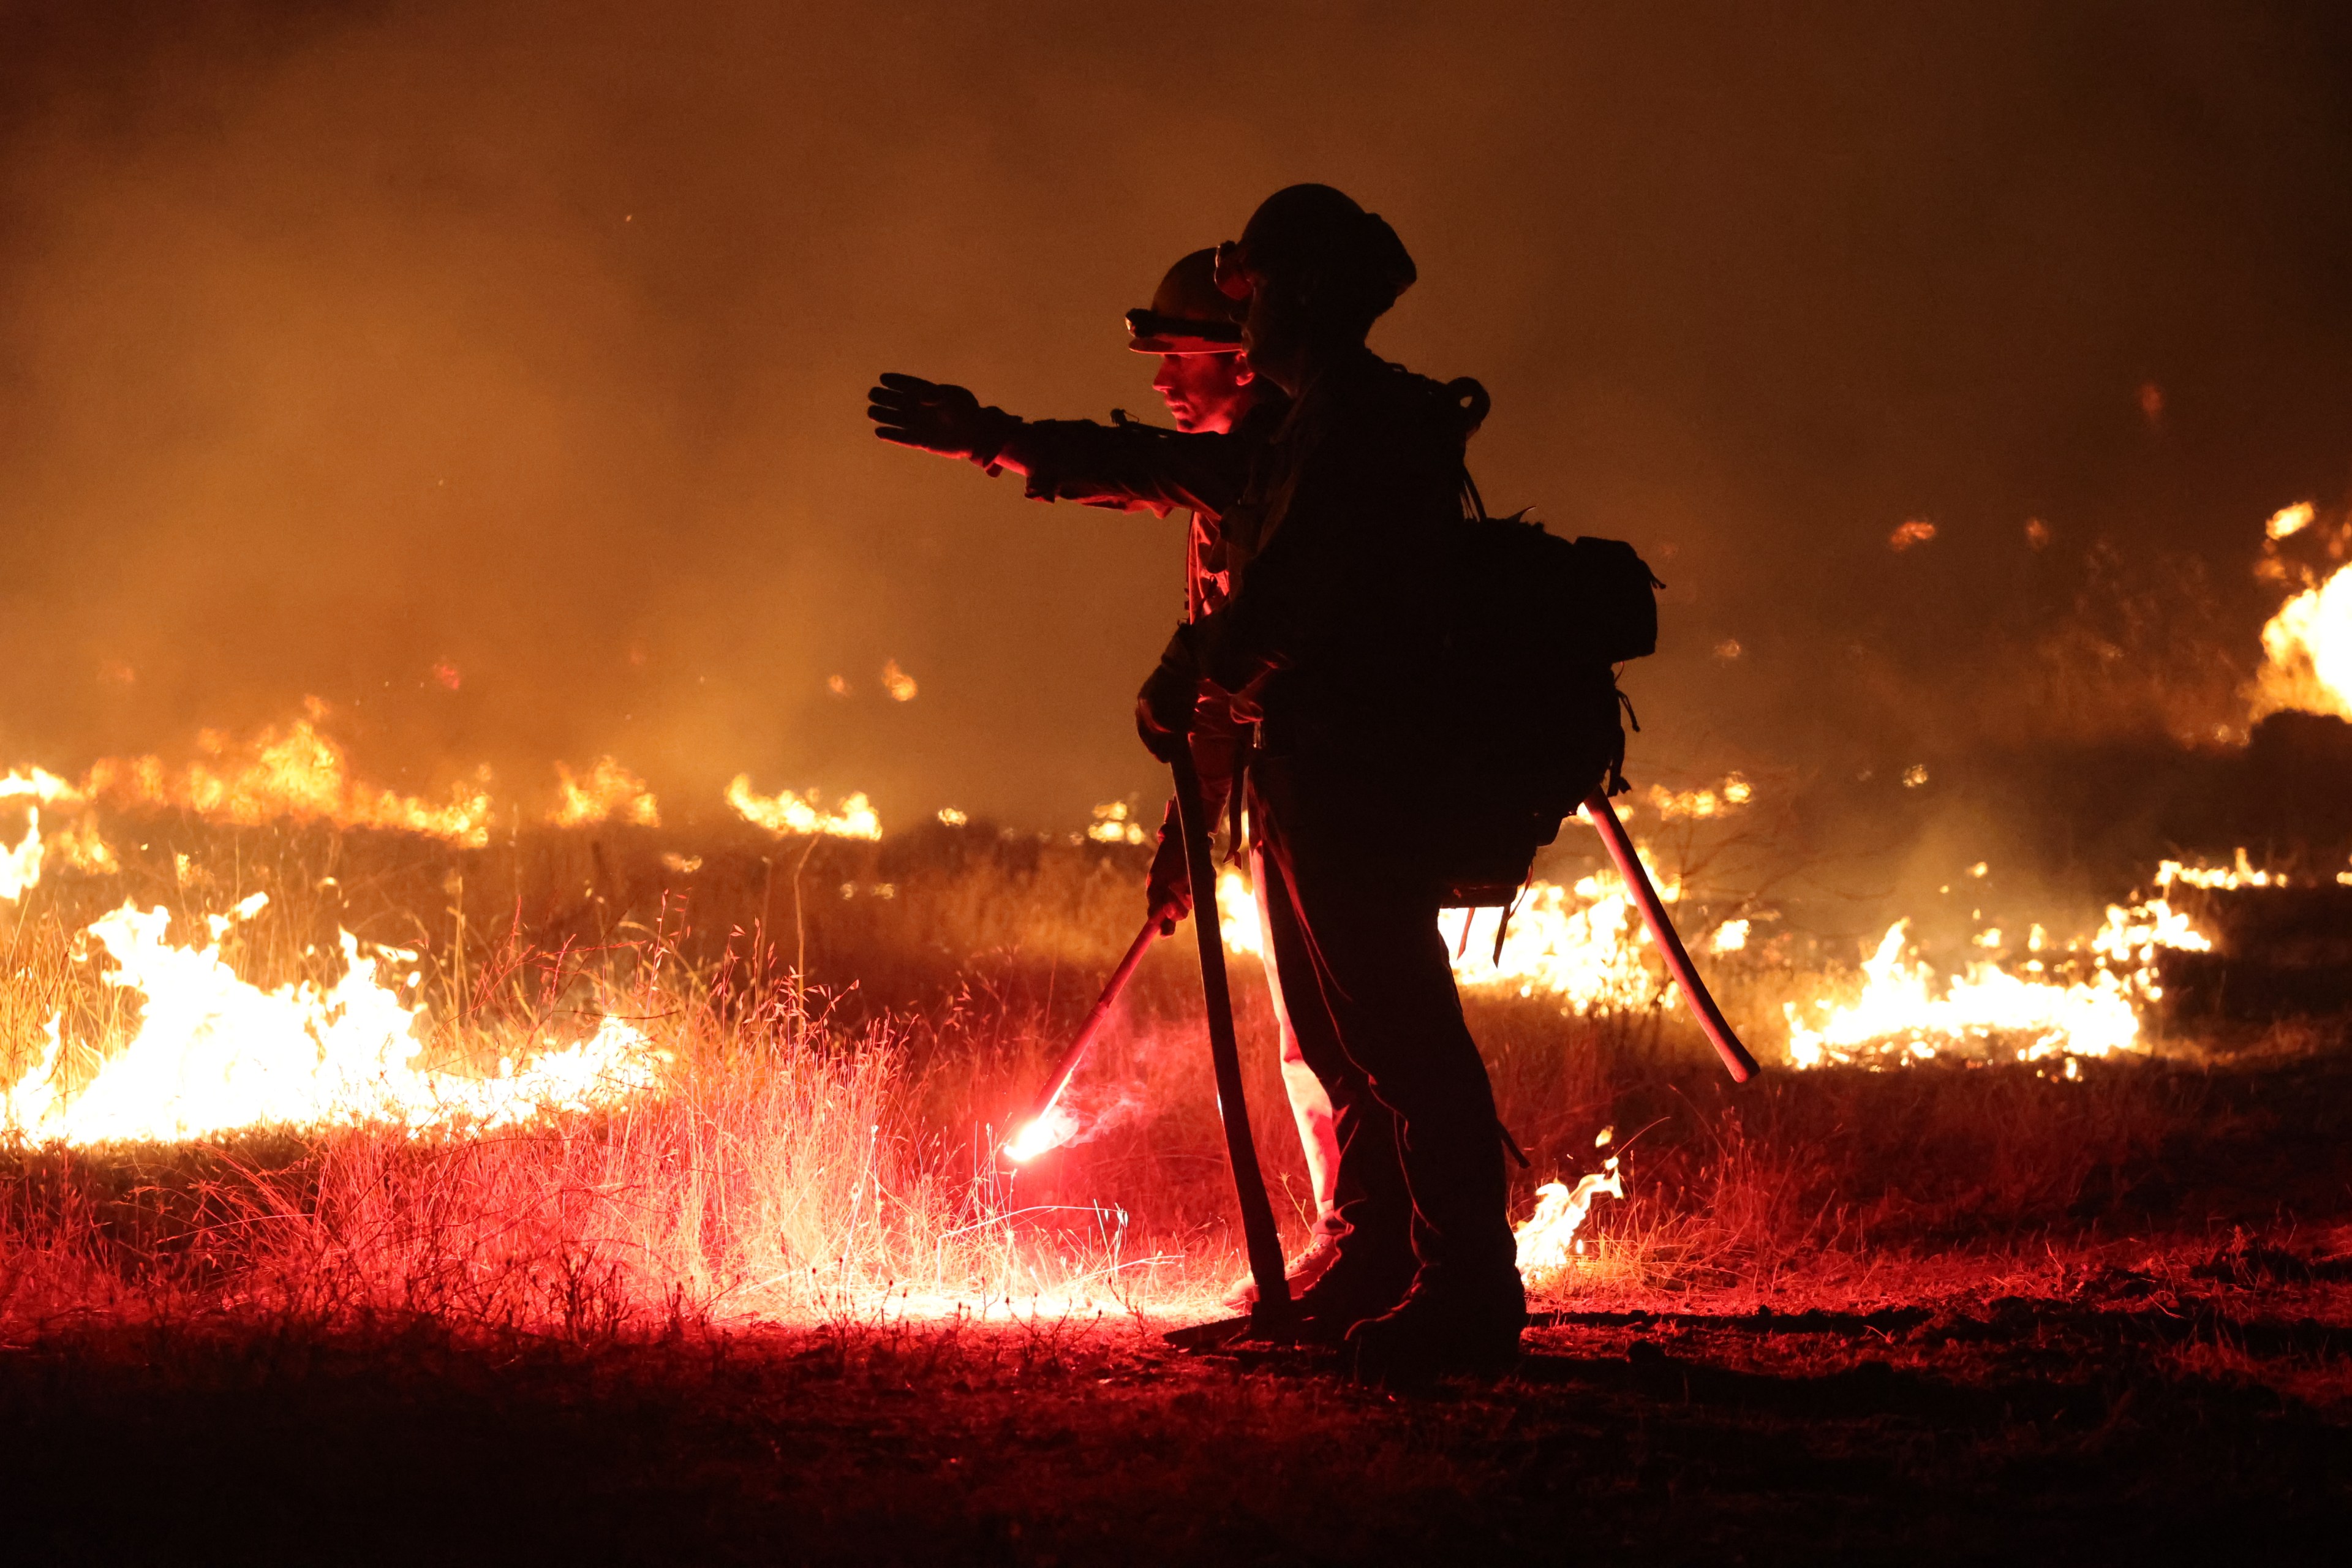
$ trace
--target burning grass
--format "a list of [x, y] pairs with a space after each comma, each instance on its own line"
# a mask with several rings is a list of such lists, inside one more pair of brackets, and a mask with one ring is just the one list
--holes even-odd
[[[164, 1143], [16, 1142], [0, 1165], [0, 1467], [18, 1538], [60, 1558], [286, 1559], [1241, 1561], [1557, 1556], [1562, 1544], [1771, 1560], [1845, 1552], [1962, 1561], [2020, 1531], [2089, 1555], [2133, 1555], [2260, 1519], [2284, 1531], [2339, 1510], [2351, 1342], [2351, 1067], [2337, 1023], [2281, 1025], [2217, 1048], [2160, 1031], [2108, 1059], [1948, 1054], [1888, 1071], [1832, 1065], [1734, 1089], [1653, 985], [1580, 1014], [1535, 986], [1478, 985], [1467, 1004], [1528, 1168], [1514, 1176], [1521, 1217], [1555, 1180], [1588, 1205], [1534, 1280], [1540, 1321], [1517, 1379], [1403, 1405], [1349, 1387], [1312, 1353], [1180, 1356], [1154, 1331], [1211, 1312], [1242, 1265], [1185, 942], [1156, 948], [1072, 1097], [1079, 1138], [1016, 1172], [995, 1151], [1110, 964], [1137, 903], [1143, 849], [945, 825], [892, 839], [777, 840], [748, 826], [686, 843], [620, 824], [488, 846], [156, 816], [108, 823], [112, 870], [51, 875], [11, 912], [0, 1016], [20, 1084], [56, 1032], [69, 1089], [150, 1021], [80, 931], [130, 898], [262, 993], [340, 980], [344, 930], [382, 959], [420, 1071], [495, 1084], [538, 1054], [627, 1028], [656, 1076], [590, 1106], [527, 1116], [223, 1131]], [[1236, 990], [1263, 1156], [1293, 1241], [1311, 1216], [1274, 1064], [1269, 1007], [1244, 959]], [[1792, 968], [1780, 940], [1715, 954], [1727, 1001], [1768, 1050], [1782, 1004], [1864, 981]], [[138, 1507], [104, 1505], [95, 1477], [150, 1475]]]
[[[237, 829], [176, 817], [136, 825], [145, 842], [108, 876], [56, 879], [16, 911], [0, 1012], [17, 1058], [16, 1104], [46, 1070], [71, 1105], [168, 1012], [81, 934], [115, 899], [170, 898], [183, 942], [205, 938], [244, 1002], [307, 995], [341, 1027], [331, 989], [374, 962], [398, 1006], [383, 1025], [434, 1115], [328, 1115], [308, 1134], [232, 1131], [161, 1144], [31, 1135], [8, 1158], [5, 1316], [37, 1322], [99, 1300], [146, 1314], [224, 1305], [328, 1320], [388, 1313], [568, 1332], [578, 1320], [818, 1321], [1066, 1313], [1202, 1314], [1239, 1268], [1192, 977], [1178, 942], [1149, 958], [1121, 1020], [1071, 1094], [1078, 1142], [1016, 1173], [995, 1152], [1102, 973], [1134, 899], [1141, 851], [1123, 843], [1052, 844], [942, 826], [900, 845], [815, 840], [780, 858], [755, 837], [659, 852], [649, 834], [544, 835], [482, 850], [364, 834]], [[1538, 1280], [1546, 1296], [1751, 1285], [1810, 1268], [2127, 1227], [2263, 1218], [2238, 1202], [2184, 1210], [2180, 1173], [2266, 1168], [2263, 1119], [2234, 1108], [2300, 1067], [2235, 1070], [2176, 1040], [2126, 1060], [1916, 1062], [1897, 1074], [1832, 1068], [1732, 1090], [1654, 987], [1578, 1014], [1549, 992], [1501, 984], [1470, 994], [1507, 1121], [1531, 1157], [1517, 1202], [1528, 1215], [1545, 1182], [1582, 1188], [1587, 1215]], [[1264, 1157], [1294, 1236], [1312, 1218], [1271, 1058], [1272, 1022], [1261, 987], [1240, 987]], [[1788, 988], [1825, 985], [1745, 953], [1719, 957], [1734, 1012], [1768, 1018]], [[539, 1062], [622, 1038], [629, 1050], [542, 1104], [521, 1095]], [[2298, 1061], [2329, 1060], [2326, 1029], [2304, 1037]], [[502, 890], [498, 921], [478, 915], [483, 888]], [[802, 984], [793, 956], [844, 984]]]

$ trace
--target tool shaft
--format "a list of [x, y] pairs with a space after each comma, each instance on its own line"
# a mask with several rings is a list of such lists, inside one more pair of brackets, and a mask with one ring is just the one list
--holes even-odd
[[1172, 763], [1181, 830], [1184, 838], [1218, 1102], [1257, 1298], [1252, 1318], [1268, 1328], [1287, 1321], [1289, 1299], [1278, 1232], [1259, 1164], [1247, 1113], [1217, 905], [1215, 874], [1196, 771], [1189, 754], [1181, 753]]
[[1748, 1082], [1759, 1070], [1759, 1065], [1744, 1047], [1700, 977], [1635, 849], [1632, 840], [1604, 794], [1597, 790], [1583, 803], [1582, 813], [1596, 828], [1633, 898], [1685, 1001], [1736, 1082]]

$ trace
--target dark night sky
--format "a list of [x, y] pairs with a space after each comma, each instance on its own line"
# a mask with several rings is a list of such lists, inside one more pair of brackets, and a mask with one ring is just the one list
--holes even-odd
[[[1118, 322], [1178, 253], [1234, 233], [1260, 195], [1298, 178], [1337, 183], [1392, 220], [1423, 272], [1374, 344], [1420, 370], [1484, 378], [1496, 407], [1472, 456], [1489, 500], [1639, 543], [1668, 582], [1665, 652], [1627, 679], [1648, 723], [1636, 768], [1847, 769], [2092, 732], [2201, 732], [2223, 721], [2275, 595], [2249, 575], [2264, 516], [2297, 499], [2342, 507], [2352, 464], [2352, 29], [2340, 7], [2251, 5], [606, 5], [566, 2], [355, 6], [0, 5], [0, 756], [69, 766], [97, 750], [183, 746], [199, 724], [247, 727], [326, 696], [374, 772], [413, 779], [488, 757], [520, 784], [605, 750], [680, 789], [750, 769], [761, 784], [872, 789], [891, 823], [950, 804], [1043, 826], [1155, 783], [1126, 718], [1131, 693], [1178, 612], [1179, 525], [1024, 502], [1015, 485], [873, 442], [861, 393], [883, 367], [956, 380], [1021, 413], [1159, 412]], [[1897, 554], [1886, 538], [1906, 518], [1934, 520], [1935, 542]], [[882, 697], [887, 658], [921, 682], [911, 704]]]

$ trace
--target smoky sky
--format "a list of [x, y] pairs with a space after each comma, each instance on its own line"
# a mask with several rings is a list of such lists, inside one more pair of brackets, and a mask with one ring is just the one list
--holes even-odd
[[[1374, 346], [1427, 374], [1481, 377], [1496, 409], [1472, 456], [1489, 500], [1639, 545], [1667, 583], [1663, 652], [1626, 678], [1644, 721], [1634, 768], [1842, 767], [2073, 727], [2164, 730], [2175, 687], [2211, 710], [2244, 675], [2275, 594], [2248, 574], [2266, 515], [2294, 500], [2342, 506], [2352, 449], [2352, 30], [2335, 8], [2264, 5], [71, 5], [0, 9], [0, 740], [7, 759], [68, 766], [100, 751], [184, 749], [199, 726], [249, 730], [321, 696], [373, 773], [420, 783], [486, 761], [521, 788], [604, 752], [691, 792], [748, 770], [761, 785], [872, 790], [890, 823], [949, 805], [1045, 826], [1157, 784], [1129, 725], [1132, 693], [1181, 610], [1179, 523], [1024, 501], [1015, 481], [875, 443], [861, 413], [874, 372], [910, 370], [1032, 416], [1161, 415], [1118, 321], [1181, 252], [1234, 235], [1259, 197], [1297, 179], [1336, 183], [1391, 220], [1422, 270]], [[2053, 706], [2051, 664], [2080, 656], [2088, 685]], [[879, 679], [894, 659], [920, 688], [900, 704]], [[1889, 532], [1916, 518], [1937, 536], [1898, 553]]]

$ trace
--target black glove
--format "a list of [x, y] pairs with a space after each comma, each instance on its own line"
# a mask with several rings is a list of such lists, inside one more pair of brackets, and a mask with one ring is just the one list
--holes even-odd
[[1172, 763], [1185, 750], [1194, 721], [1201, 677], [1185, 626], [1180, 626], [1157, 667], [1139, 690], [1136, 711], [1138, 732], [1147, 749], [1161, 762]]
[[1162, 935], [1172, 935], [1176, 922], [1190, 914], [1192, 900], [1188, 856], [1175, 804], [1171, 799], [1166, 812], [1147, 883], [1147, 913], [1160, 918]]
[[877, 438], [985, 465], [992, 461], [1004, 446], [1018, 422], [999, 409], [982, 406], [969, 390], [895, 373], [882, 373], [879, 384], [869, 390], [868, 417], [876, 424]]

